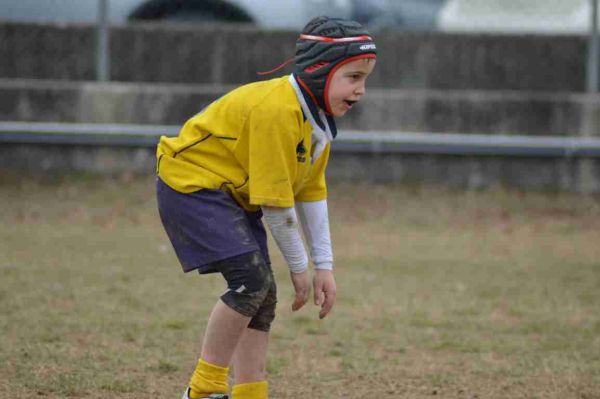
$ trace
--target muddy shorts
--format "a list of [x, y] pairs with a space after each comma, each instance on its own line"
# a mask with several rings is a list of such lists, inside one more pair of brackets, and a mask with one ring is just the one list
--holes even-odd
[[176, 192], [157, 177], [157, 202], [162, 223], [185, 273], [196, 269], [200, 274], [220, 272], [227, 282], [227, 290], [221, 297], [222, 301], [239, 313], [252, 318], [248, 327], [267, 332], [275, 315], [276, 297], [276, 286], [272, 271], [268, 252], [266, 232], [261, 220], [262, 212], [247, 212], [236, 203], [228, 193], [220, 190], [202, 190], [187, 194]]
[[238, 205], [226, 191], [205, 189], [195, 192], [186, 194], [175, 191], [157, 177], [157, 199], [159, 212], [162, 223], [184, 271], [198, 270], [201, 274], [215, 272], [214, 262], [250, 252], [261, 251], [266, 263], [270, 264], [267, 243], [267, 237], [265, 229], [261, 220], [262, 212], [248, 212]]

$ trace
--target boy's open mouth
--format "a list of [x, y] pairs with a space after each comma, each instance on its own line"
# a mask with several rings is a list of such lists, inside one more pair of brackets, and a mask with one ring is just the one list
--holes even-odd
[[348, 100], [344, 100], [345, 103], [350, 107], [351, 107], [356, 103], [358, 102], [356, 101]]

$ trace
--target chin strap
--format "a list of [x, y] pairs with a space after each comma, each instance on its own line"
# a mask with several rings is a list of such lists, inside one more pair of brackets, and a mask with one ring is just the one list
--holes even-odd
[[294, 61], [294, 57], [292, 57], [273, 69], [269, 70], [270, 71], [257, 72], [256, 71], [257, 75], [263, 76], [271, 74], [280, 70]]

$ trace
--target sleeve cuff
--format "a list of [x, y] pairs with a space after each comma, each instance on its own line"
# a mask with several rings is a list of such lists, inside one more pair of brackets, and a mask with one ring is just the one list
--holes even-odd
[[333, 269], [333, 262], [323, 262], [319, 263], [315, 263], [315, 269], [318, 270], [328, 270], [332, 271]]

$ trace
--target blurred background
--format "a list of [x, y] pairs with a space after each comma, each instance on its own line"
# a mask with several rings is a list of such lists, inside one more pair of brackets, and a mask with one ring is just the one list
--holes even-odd
[[378, 46], [378, 60], [364, 99], [337, 123], [341, 131], [333, 144], [328, 171], [329, 209], [339, 292], [333, 315], [319, 322], [314, 305], [291, 313], [292, 291], [286, 266], [276, 247], [270, 247], [280, 296], [267, 367], [274, 398], [360, 399], [365, 398], [600, 398], [600, 120], [598, 18], [596, 0], [0, 0], [0, 398], [154, 398], [179, 397], [196, 361], [207, 313], [224, 288], [221, 276], [183, 275], [158, 218], [154, 192], [155, 148], [160, 135], [177, 135], [181, 125], [220, 95], [242, 84], [290, 73], [290, 67], [268, 77], [257, 76], [292, 56], [298, 32], [316, 14], [356, 19], [368, 26]]
[[[117, 173], [124, 161], [132, 172], [143, 173], [152, 170], [152, 152], [139, 150], [153, 146], [159, 134], [177, 134], [178, 126], [216, 97], [235, 86], [260, 79], [256, 72], [270, 69], [292, 55], [297, 32], [314, 15], [332, 15], [359, 20], [371, 29], [380, 49], [378, 68], [370, 80], [367, 99], [339, 123], [344, 131], [333, 150], [340, 152], [329, 173], [336, 178], [414, 183], [432, 182], [451, 186], [476, 188], [502, 186], [539, 190], [600, 192], [598, 129], [598, 46], [593, 24], [594, 0], [507, 0], [500, 3], [490, 0], [49, 0], [0, 0], [0, 117], [2, 128], [3, 167], [16, 166], [19, 171], [77, 169], [107, 173]], [[91, 143], [135, 147], [135, 156], [122, 161], [115, 157], [114, 167], [91, 156], [75, 156], [83, 148], [93, 155]], [[48, 149], [57, 140], [64, 145], [60, 157]], [[28, 155], [34, 147], [45, 154]], [[50, 136], [36, 133], [63, 133]]]

